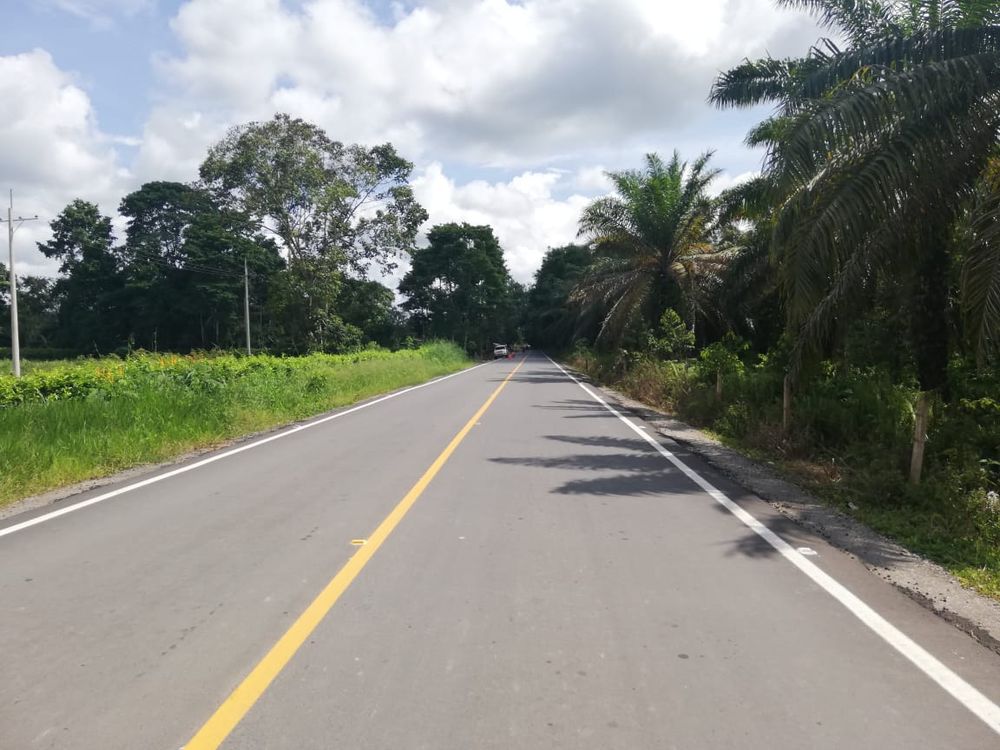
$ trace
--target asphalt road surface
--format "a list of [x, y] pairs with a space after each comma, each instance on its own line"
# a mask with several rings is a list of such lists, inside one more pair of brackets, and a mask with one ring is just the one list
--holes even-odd
[[0, 534], [0, 748], [165, 749], [467, 750], [481, 748], [820, 750], [854, 748], [956, 750], [1000, 749], [1000, 658], [862, 569], [858, 563], [795, 526], [632, 418], [620, 418], [541, 355], [491, 363], [273, 438], [165, 470], [137, 488], [134, 479], [3, 521]]

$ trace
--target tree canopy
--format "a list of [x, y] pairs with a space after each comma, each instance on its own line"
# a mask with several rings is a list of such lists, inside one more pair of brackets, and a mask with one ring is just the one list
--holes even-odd
[[413, 165], [398, 155], [391, 143], [370, 147], [343, 144], [328, 137], [320, 127], [280, 113], [268, 122], [254, 122], [233, 128], [221, 142], [213, 146], [200, 169], [201, 181], [223, 206], [240, 212], [279, 240], [291, 265], [308, 258], [331, 258], [337, 265], [362, 274], [372, 267], [383, 270], [393, 269], [399, 256], [412, 251], [418, 229], [428, 216], [414, 198], [408, 181]]
[[433, 227], [427, 234], [428, 245], [413, 252], [411, 266], [399, 285], [399, 291], [407, 297], [401, 306], [412, 315], [416, 327], [424, 337], [451, 338], [471, 350], [483, 351], [494, 341], [506, 341], [517, 333], [511, 329], [512, 283], [500, 245], [491, 227], [452, 223]]

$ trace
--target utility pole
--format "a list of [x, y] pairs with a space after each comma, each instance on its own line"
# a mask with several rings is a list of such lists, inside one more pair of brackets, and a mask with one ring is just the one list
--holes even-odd
[[244, 307], [246, 335], [246, 345], [248, 357], [252, 355], [250, 328], [250, 315], [249, 292], [249, 281], [247, 261], [244, 258]]
[[[16, 221], [19, 225], [26, 221], [37, 220], [39, 216], [13, 218], [13, 192], [11, 188], [10, 193], [10, 201], [7, 214], [9, 257], [9, 265], [8, 270], [9, 276], [11, 327], [11, 354], [13, 374], [16, 378], [21, 376], [18, 318], [17, 301], [17, 288], [13, 242]], [[1, 224], [4, 219], [0, 219]]]

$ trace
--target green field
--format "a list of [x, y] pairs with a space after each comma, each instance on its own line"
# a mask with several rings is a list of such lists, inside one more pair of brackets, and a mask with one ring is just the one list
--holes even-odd
[[[90, 365], [97, 363], [106, 363], [121, 360], [113, 359], [103, 359], [82, 358], [74, 360], [67, 359], [53, 360], [22, 360], [21, 365], [22, 375], [28, 375], [40, 372], [68, 368], [66, 367]], [[10, 359], [0, 359], [0, 378], [12, 374], [12, 363]]]
[[0, 506], [25, 496], [143, 464], [165, 460], [195, 449], [215, 446], [233, 438], [280, 425], [462, 369], [471, 363], [458, 346], [433, 342], [418, 349], [397, 351], [369, 350], [347, 355], [313, 355], [291, 358], [221, 355], [141, 355], [128, 358], [28, 364], [21, 379], [0, 375]]

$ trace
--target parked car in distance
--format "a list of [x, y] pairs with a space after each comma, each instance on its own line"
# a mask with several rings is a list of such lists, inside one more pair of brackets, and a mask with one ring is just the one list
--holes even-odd
[[493, 354], [494, 358], [504, 358], [508, 356], [508, 349], [506, 345], [502, 344], [495, 344], [494, 347]]

